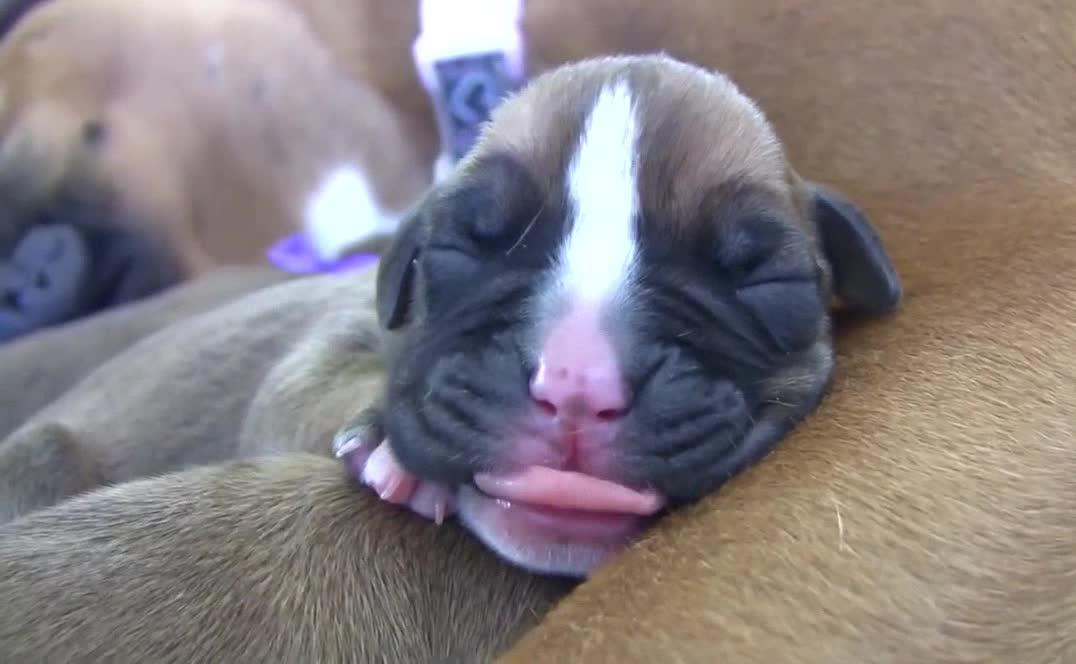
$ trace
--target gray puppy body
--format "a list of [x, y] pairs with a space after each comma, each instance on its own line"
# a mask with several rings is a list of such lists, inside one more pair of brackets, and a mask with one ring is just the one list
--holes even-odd
[[305, 278], [270, 287], [213, 310], [176, 323], [145, 338], [88, 374], [65, 394], [36, 414], [0, 443], [0, 522], [106, 483], [115, 483], [203, 464], [285, 451], [305, 451], [326, 454], [332, 435], [342, 420], [379, 387], [382, 381], [373, 308], [373, 270], [362, 273]]
[[0, 438], [7, 435], [35, 413], [59, 397], [98, 366], [129, 348], [139, 340], [185, 318], [199, 314], [263, 287], [280, 283], [292, 276], [275, 269], [254, 267], [224, 267], [151, 297], [52, 328], [39, 331], [24, 338], [0, 345], [0, 393], [3, 397], [0, 413]]
[[[555, 574], [583, 575], [625, 544], [625, 522], [564, 512], [535, 514], [525, 500], [499, 500], [496, 490], [534, 495], [543, 489], [513, 484], [512, 472], [539, 466], [576, 487], [555, 497], [580, 502], [595, 485], [621, 506], [652, 490], [678, 503], [698, 498], [762, 455], [820, 400], [832, 373], [832, 342], [826, 306], [833, 295], [866, 314], [886, 313], [900, 302], [900, 284], [866, 217], [838, 194], [798, 179], [761, 113], [724, 78], [660, 57], [605, 59], [553, 71], [501, 108], [476, 151], [409, 219], [378, 268], [376, 318], [372, 274], [307, 279], [277, 287], [164, 331], [107, 364], [35, 420], [39, 433], [76, 432], [83, 466], [96, 462], [105, 481], [120, 481], [200, 463], [290, 451], [321, 451], [339, 428], [400, 457], [382, 497], [408, 472], [420, 478], [415, 496], [429, 485], [459, 492], [461, 520], [491, 549], [520, 566]], [[486, 552], [474, 569], [462, 571], [426, 538], [461, 532], [457, 527], [416, 529], [429, 551], [370, 547], [403, 521], [372, 521], [366, 535], [353, 504], [376, 499], [354, 488], [339, 465], [280, 457], [122, 485], [30, 515], [9, 526], [4, 537], [28, 537], [0, 557], [0, 574], [22, 580], [0, 585], [0, 606], [12, 606], [6, 648], [46, 649], [45, 636], [19, 636], [35, 624], [51, 630], [106, 594], [121, 602], [50, 652], [60, 657], [78, 653], [76, 640], [98, 644], [114, 659], [152, 658], [181, 646], [166, 632], [175, 616], [150, 611], [153, 596], [188, 595], [174, 608], [181, 612], [189, 658], [295, 657], [295, 661], [346, 659], [338, 639], [378, 644], [400, 602], [415, 601], [428, 621], [443, 597], [481, 605], [479, 620], [504, 632], [533, 618], [562, 582], [545, 580], [524, 588], [523, 599], [503, 597], [503, 563]], [[475, 575], [465, 599], [436, 591], [437, 575], [400, 579], [383, 615], [357, 608], [377, 590], [337, 571], [363, 565], [406, 578], [423, 564], [448, 577]], [[58, 568], [81, 572], [50, 590], [40, 580]], [[98, 556], [78, 568], [64, 558], [82, 547]], [[414, 632], [422, 640], [445, 638], [429, 621]], [[74, 533], [67, 546], [53, 546], [50, 530]], [[261, 599], [245, 610], [236, 602], [254, 587]], [[360, 475], [376, 464], [372, 455], [349, 464]], [[190, 568], [184, 550], [207, 553]], [[506, 606], [527, 607], [528, 615], [502, 614]], [[143, 382], [132, 389], [116, 390], [133, 375]], [[388, 380], [382, 388], [381, 350], [388, 361]], [[153, 360], [153, 371], [139, 375], [136, 365]], [[275, 651], [254, 640], [282, 639]], [[111, 387], [117, 402], [98, 407]], [[391, 342], [380, 348], [379, 322]], [[171, 359], [161, 351], [187, 344]], [[268, 621], [260, 608], [281, 610]], [[72, 593], [64, 604], [50, 593]]]
[[568, 588], [566, 583], [531, 575], [504, 563], [462, 529], [450, 523], [439, 528], [384, 503], [355, 484], [338, 462], [309, 455], [295, 454], [193, 469], [162, 477], [135, 481], [83, 495], [0, 528], [0, 660], [7, 662], [117, 663], [262, 662], [307, 663], [382, 662], [395, 664], [489, 661], [535, 623]]
[[114, 662], [267, 661], [298, 662], [486, 662], [537, 621], [572, 585], [561, 580], [533, 576], [503, 561], [453, 522], [436, 527], [357, 486], [343, 465], [326, 457], [333, 434], [348, 415], [370, 404], [384, 388], [373, 309], [374, 270], [346, 275], [303, 278], [264, 290], [151, 335], [98, 369], [0, 445], [0, 507], [17, 520], [0, 527], [0, 661]]

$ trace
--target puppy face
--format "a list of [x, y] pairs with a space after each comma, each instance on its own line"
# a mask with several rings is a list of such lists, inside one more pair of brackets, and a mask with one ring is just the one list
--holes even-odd
[[601, 59], [567, 66], [542, 76], [499, 108], [477, 147], [450, 181], [430, 194], [404, 228], [379, 269], [379, 311], [383, 325], [394, 332], [384, 429], [401, 463], [418, 476], [461, 485], [460, 518], [486, 543], [517, 564], [548, 573], [584, 574], [635, 535], [653, 513], [644, 497], [656, 495], [673, 504], [699, 498], [760, 457], [820, 402], [833, 372], [833, 353], [827, 305], [834, 294], [850, 306], [878, 315], [896, 307], [901, 293], [893, 268], [863, 214], [833, 192], [802, 182], [785, 162], [781, 146], [761, 112], [726, 78], [659, 56]]
[[106, 209], [83, 200], [71, 203], [59, 197], [55, 206], [49, 209], [35, 209], [23, 215], [19, 223], [9, 223], [0, 230], [0, 343], [55, 325], [148, 296], [178, 282], [183, 275], [179, 263], [163, 243], [115, 222]]

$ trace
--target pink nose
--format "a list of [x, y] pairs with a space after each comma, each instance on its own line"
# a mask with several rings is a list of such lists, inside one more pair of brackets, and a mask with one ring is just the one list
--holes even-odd
[[607, 334], [601, 329], [596, 313], [589, 308], [578, 307], [555, 324], [543, 346], [537, 371], [530, 383], [531, 396], [549, 415], [589, 416], [607, 420], [619, 419], [625, 414], [627, 403], [626, 389], [615, 350]]

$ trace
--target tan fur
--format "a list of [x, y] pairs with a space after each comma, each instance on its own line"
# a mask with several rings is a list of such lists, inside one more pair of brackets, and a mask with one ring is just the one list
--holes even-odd
[[[862, 205], [884, 232], [907, 289], [904, 311], [886, 324], [846, 328], [839, 340], [838, 384], [822, 409], [768, 460], [698, 507], [665, 522], [648, 539], [572, 594], [508, 661], [856, 662], [988, 661], [1055, 662], [1076, 660], [1074, 586], [1073, 440], [1076, 378], [1067, 355], [1075, 343], [1076, 193], [1074, 114], [1076, 94], [1076, 8], [1048, 0], [964, 4], [930, 0], [869, 7], [848, 2], [790, 4], [776, 0], [652, 3], [647, 0], [528, 0], [528, 43], [548, 65], [608, 51], [666, 49], [677, 56], [728, 71], [772, 118], [791, 158], [805, 176], [833, 184]], [[410, 44], [390, 29], [391, 48], [362, 47], [394, 73]], [[400, 96], [421, 107], [422, 91], [402, 85]]]
[[817, 414], [767, 460], [713, 497], [660, 525], [647, 540], [577, 590], [504, 661], [731, 662], [1060, 662], [1076, 660], [1076, 576], [1076, 492], [1076, 374], [1070, 352], [1076, 345], [1076, 69], [1076, 7], [1054, 2], [960, 4], [926, 0], [869, 8], [855, 3], [713, 2], [528, 2], [532, 46], [551, 63], [611, 49], [659, 49], [729, 71], [771, 116], [793, 162], [805, 176], [834, 184], [864, 206], [883, 233], [906, 286], [903, 313], [882, 325], [847, 326], [840, 338], [836, 389]]
[[[0, 661], [141, 661], [450, 662], [488, 661], [538, 620], [569, 587], [566, 581], [531, 576], [501, 561], [454, 523], [439, 527], [382, 501], [354, 481], [340, 462], [327, 458], [333, 435], [350, 416], [378, 396], [382, 380], [372, 302], [374, 270], [344, 275], [304, 278], [266, 289], [165, 328], [110, 360], [0, 444], [0, 520], [19, 519], [0, 528]], [[240, 457], [255, 461], [189, 468]]]
[[[565, 581], [533, 577], [501, 561], [453, 523], [440, 528], [385, 503], [356, 484], [340, 462], [327, 459], [333, 433], [380, 392], [382, 379], [373, 303], [374, 270], [344, 275], [305, 278], [265, 289], [164, 328], [101, 366], [0, 444], [0, 520], [22, 517], [0, 530], [0, 660], [178, 662], [213, 660], [443, 662], [488, 661], [534, 623], [569, 586]], [[267, 455], [276, 459], [199, 469], [142, 481], [129, 481], [190, 466]], [[106, 609], [94, 598], [112, 597]], [[91, 493], [106, 483], [116, 487]]]
[[187, 317], [198, 314], [258, 289], [291, 278], [288, 274], [269, 268], [243, 267], [228, 267], [219, 269], [150, 298], [64, 325], [0, 346], [0, 394], [5, 395], [0, 411], [0, 438], [8, 434], [32, 414], [50, 403], [87, 374], [112, 357], [126, 350], [140, 339]]
[[362, 81], [381, 92], [386, 102], [404, 125], [406, 137], [422, 160], [431, 167], [438, 150], [440, 139], [435, 126], [429, 99], [422, 89], [410, 48], [419, 31], [418, 0], [385, 1], [381, 0], [284, 0], [302, 16], [311, 30], [333, 54], [342, 71], [354, 80]]
[[[0, 45], [0, 191], [4, 192], [8, 224], [19, 224], [68, 191], [91, 192], [108, 207], [113, 221], [139, 228], [174, 249], [187, 273], [198, 273], [220, 263], [260, 261], [270, 243], [299, 226], [306, 199], [335, 167], [350, 163], [366, 176], [383, 208], [403, 212], [428, 185], [430, 173], [408, 142], [407, 132], [377, 90], [348, 75], [295, 9], [282, 1], [146, 3], [123, 0], [49, 0], [25, 16]], [[101, 127], [100, 144], [86, 141], [87, 127]]]
[[[788, 169], [781, 146], [762, 113], [723, 77], [705, 76], [694, 66], [666, 59], [659, 68], [623, 58], [595, 58], [547, 73], [542, 84], [527, 87], [510, 102], [495, 109], [491, 129], [465, 161], [474, 162], [490, 153], [507, 152], [521, 161], [543, 189], [558, 189], [577, 146], [584, 121], [602, 87], [621, 80], [630, 86], [639, 129], [640, 183], [641, 206], [663, 220], [697, 223], [703, 196], [719, 187], [744, 182], [764, 188], [783, 199], [790, 195]], [[708, 109], [710, 113], [700, 113], [695, 109]]]
[[533, 623], [566, 590], [564, 582], [534, 577], [503, 563], [454, 523], [440, 527], [379, 501], [372, 492], [360, 490], [338, 462], [309, 455], [293, 455], [206, 468], [126, 484], [78, 498], [0, 528], [0, 659], [6, 662], [291, 662], [382, 662], [394, 664], [488, 661]]
[[[373, 302], [373, 270], [351, 274], [303, 278], [265, 289], [208, 312], [188, 318], [148, 336], [85, 376], [65, 394], [41, 410], [0, 444], [0, 522], [103, 483], [116, 483], [202, 464], [291, 450], [329, 454], [332, 436], [358, 408], [372, 399], [382, 379]], [[72, 475], [89, 478], [76, 491], [46, 490], [52, 477], [65, 486]], [[64, 445], [56, 445], [57, 427], [68, 434]], [[74, 471], [89, 464], [92, 473]]]

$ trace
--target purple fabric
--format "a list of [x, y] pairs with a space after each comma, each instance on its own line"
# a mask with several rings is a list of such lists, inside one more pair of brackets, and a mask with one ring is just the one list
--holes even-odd
[[376, 254], [362, 253], [349, 256], [334, 262], [324, 262], [317, 255], [307, 236], [301, 232], [285, 237], [270, 248], [266, 255], [269, 261], [279, 268], [292, 273], [340, 273], [360, 269], [376, 263], [380, 257]]

